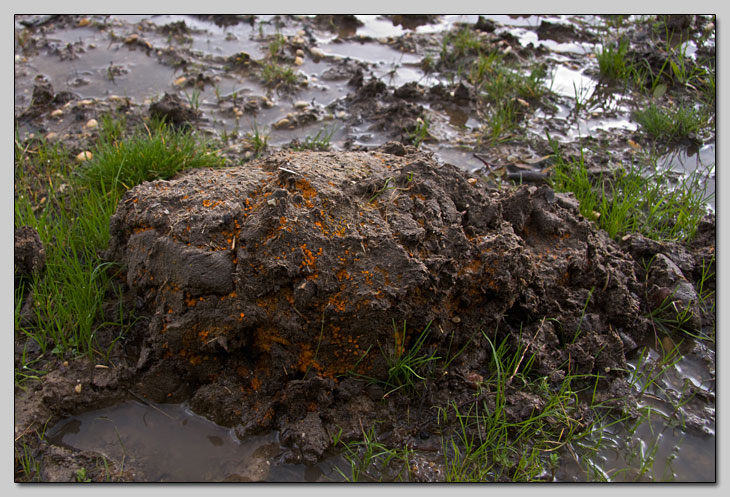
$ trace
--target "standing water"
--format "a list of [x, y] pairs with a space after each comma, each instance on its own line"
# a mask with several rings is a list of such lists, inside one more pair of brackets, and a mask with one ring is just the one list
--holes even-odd
[[[204, 113], [201, 127], [210, 134], [242, 137], [254, 127], [267, 130], [270, 145], [281, 146], [311, 136], [324, 128], [332, 131], [332, 148], [379, 145], [393, 138], [370, 114], [351, 116], [345, 101], [353, 90], [349, 82], [354, 72], [337, 72], [352, 65], [365, 69], [365, 82], [371, 76], [386, 82], [390, 88], [413, 84], [431, 88], [452, 82], [455, 75], [436, 76], [428, 68], [427, 57], [439, 58], [441, 37], [458, 23], [476, 24], [480, 16], [438, 16], [430, 22], [411, 25], [381, 16], [357, 16], [361, 25], [340, 33], [302, 29], [297, 18], [282, 20], [277, 16], [258, 17], [255, 23], [217, 24], [198, 16], [96, 16], [117, 34], [85, 26], [64, 26], [42, 35], [43, 50], [20, 56], [20, 38], [16, 36], [15, 114], [29, 106], [36, 76], [44, 75], [57, 91], [69, 91], [87, 100], [122, 96], [142, 106], [168, 92], [181, 94]], [[233, 432], [193, 413], [186, 405], [131, 402], [66, 418], [47, 431], [48, 441], [59, 446], [96, 452], [120, 465], [134, 467], [136, 481], [342, 481], [338, 468], [347, 467], [342, 457], [334, 455], [312, 467], [284, 463], [276, 431], [239, 440]], [[640, 403], [636, 408], [649, 415], [607, 426], [592, 439], [565, 448], [553, 481], [715, 481], [715, 421], [714, 374], [691, 352], [668, 364], [656, 344], [630, 362]], [[432, 101], [423, 104], [422, 122], [430, 125], [417, 145], [444, 161], [494, 178], [496, 172], [542, 171], [541, 154], [526, 145], [550, 129], [552, 136], [565, 143], [588, 138], [602, 139], [614, 133], [614, 142], [627, 143], [638, 128], [631, 116], [632, 106], [617, 96], [599, 103], [595, 38], [560, 42], [542, 37], [538, 29], [545, 21], [570, 27], [573, 21], [565, 16], [485, 16], [506, 41], [515, 38], [521, 46], [541, 51], [551, 66], [543, 82], [551, 89], [550, 108], [533, 109], [524, 136], [516, 137], [517, 146], [506, 145], [498, 158], [478, 157], [472, 150], [483, 138], [484, 114]], [[257, 78], [227, 70], [230, 58], [244, 52], [253, 59], [265, 58], [272, 34], [309, 37], [316, 44], [320, 57], [305, 57], [296, 71], [307, 83], [294, 93], [272, 92]], [[678, 147], [665, 156], [664, 166], [680, 175], [708, 169], [704, 185], [714, 211], [714, 140], [693, 151]], [[175, 46], [201, 68], [202, 89], [184, 83], [193, 73], [182, 71], [188, 62], [176, 64], [170, 47]], [[245, 99], [266, 93], [271, 104], [248, 116], [238, 110]], [[318, 117], [297, 127], [277, 126], [284, 119], [290, 120], [300, 109]], [[427, 53], [403, 48], [414, 39], [434, 38]], [[71, 115], [48, 124], [60, 135], [72, 128]], [[21, 125], [20, 133], [39, 133], [48, 131]], [[664, 370], [660, 379], [646, 372], [650, 367]], [[144, 32], [146, 46], [129, 36]], [[598, 23], [591, 15], [581, 22]], [[173, 28], [185, 24], [180, 36]], [[22, 28], [16, 17], [16, 34]], [[500, 44], [506, 57], [511, 51]], [[522, 100], [524, 109], [534, 105]]]

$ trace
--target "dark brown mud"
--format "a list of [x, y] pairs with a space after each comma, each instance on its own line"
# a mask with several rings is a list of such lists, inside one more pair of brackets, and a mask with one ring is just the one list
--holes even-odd
[[14, 231], [14, 256], [15, 278], [29, 278], [34, 275], [38, 275], [43, 271], [45, 264], [45, 252], [39, 234], [34, 228], [27, 226], [23, 226]]
[[[478, 110], [474, 87], [467, 82], [426, 84], [412, 81], [392, 87], [372, 74], [372, 64], [351, 58], [335, 59], [316, 48], [310, 29], [336, 34], [335, 44], [350, 40], [376, 42], [354, 36], [362, 23], [354, 16], [320, 16], [300, 21], [306, 34], [287, 37], [287, 61], [300, 49], [317, 65], [321, 80], [344, 84], [344, 97], [282, 116], [267, 113], [307, 90], [301, 82], [290, 93], [255, 87], [245, 96], [221, 93], [216, 110], [201, 113], [173, 91], [211, 88], [222, 73], [253, 76], [259, 64], [245, 52], [199, 60], [185, 47], [150, 50], [156, 35], [182, 40], [195, 32], [184, 24], [140, 24], [138, 37], [109, 35], [123, 50], [138, 51], [184, 73], [187, 81], [142, 106], [126, 96], [86, 101], [82, 82], [71, 88], [38, 76], [16, 112], [17, 122], [52, 141], [60, 138], [74, 155], [88, 149], [96, 134], [86, 124], [108, 112], [125, 114], [130, 127], [155, 114], [180, 125], [209, 128], [214, 114], [270, 119], [274, 129], [288, 130], [324, 122], [326, 114], [342, 115], [342, 124], [394, 142], [366, 151], [359, 136], [344, 138], [343, 152], [278, 152], [249, 163], [220, 170], [190, 172], [168, 181], [145, 183], [128, 192], [111, 222], [112, 241], [106, 256], [125, 267], [118, 283], [127, 305], [141, 317], [125, 338], [112, 346], [109, 361], [53, 357], [44, 364], [42, 381], [15, 390], [15, 437], [40, 454], [43, 481], [74, 481], [76, 467], [93, 468], [91, 478], [102, 479], [97, 454], [54, 446], [30, 436], [66, 416], [132, 399], [189, 403], [196, 412], [235, 430], [240, 437], [277, 430], [288, 462], [314, 463], [330, 453], [333, 435], [342, 429], [342, 440], [354, 440], [376, 422], [390, 445], [435, 450], [433, 406], [474, 402], [478, 379], [487, 376], [492, 344], [502, 340], [535, 356], [533, 370], [556, 384], [567, 374], [600, 373], [599, 399], [629, 394], [625, 373], [628, 355], [657, 335], [645, 316], [673, 297], [661, 310], [666, 321], [688, 309], [693, 331], [712, 328], [715, 313], [698, 306], [697, 283], [714, 253], [715, 217], [706, 219], [693, 246], [655, 242], [633, 234], [617, 244], [579, 215], [575, 199], [540, 185], [495, 190], [477, 173], [470, 174], [409, 146], [420, 118], [430, 115], [437, 135], [435, 113], [460, 111], [459, 130], [472, 133], [464, 124]], [[546, 166], [547, 145], [526, 132], [525, 137], [478, 149], [489, 172], [504, 168], [518, 180]], [[26, 56], [51, 49], [61, 60], [73, 60], [84, 53], [83, 44], [60, 44], [46, 38], [45, 30], [79, 27], [82, 16], [49, 16], [28, 27], [39, 30], [21, 49]], [[424, 333], [423, 353], [439, 358], [421, 373], [430, 380], [394, 391], [388, 375], [391, 360], [412, 347]], [[508, 56], [523, 59], [546, 56], [545, 46], [525, 45], [490, 19], [480, 18], [475, 26]], [[42, 270], [42, 248], [31, 232], [16, 232], [16, 267], [23, 276]], [[511, 386], [506, 393], [506, 416], [513, 421], [525, 419], [544, 406], [540, 397]], [[585, 29], [543, 21], [534, 30], [540, 40], [591, 41], [596, 38]], [[409, 33], [381, 44], [408, 53], [440, 48], [433, 34]], [[650, 58], [654, 45], [639, 28], [631, 40], [657, 68], [666, 62], [666, 53]], [[392, 16], [393, 25], [417, 26], [437, 21], [434, 16]], [[222, 27], [253, 23], [252, 16], [204, 16]], [[428, 481], [443, 476], [418, 459], [414, 479]], [[238, 140], [223, 151], [233, 164], [241, 164], [245, 146]], [[608, 137], [598, 133], [587, 139], [623, 145], [630, 133], [617, 132]], [[16, 369], [23, 354], [39, 354], [32, 340], [16, 343]], [[135, 480], [134, 469], [112, 468], [117, 480]], [[601, 167], [609, 160], [586, 150], [586, 162]], [[20, 318], [33, 319], [31, 294]], [[121, 82], [130, 69], [110, 66]], [[614, 156], [632, 156], [634, 150], [621, 145]], [[495, 396], [484, 392], [479, 399], [493, 406]], [[705, 353], [714, 377], [714, 353]]]
[[[522, 187], [515, 190], [492, 190], [454, 166], [440, 166], [414, 148], [392, 143], [375, 152], [280, 152], [239, 167], [192, 171], [172, 180], [145, 183], [128, 191], [111, 220], [109, 258], [125, 266], [127, 290], [145, 319], [138, 327], [136, 352], [110, 368], [77, 361], [47, 374], [40, 391], [32, 394], [37, 411], [29, 417], [37, 423], [39, 411], [53, 417], [126, 398], [128, 391], [156, 402], [189, 400], [193, 409], [220, 424], [233, 427], [241, 438], [273, 429], [280, 431], [286, 461], [313, 464], [330, 448], [333, 433], [342, 428], [344, 439], [356, 438], [361, 429], [377, 419], [391, 426], [393, 441], [414, 438], [433, 420], [427, 410], [405, 425], [401, 413], [417, 399], [420, 406], [473, 396], [473, 376], [487, 375], [490, 341], [507, 339], [535, 356], [534, 370], [558, 383], [566, 374], [602, 373], [602, 389], [619, 390], [628, 352], [645, 339], [650, 326], [640, 316], [642, 288], [631, 256], [580, 216], [573, 196], [555, 193], [548, 187]], [[439, 379], [417, 386], [417, 392], [387, 392], [389, 358], [409, 349], [426, 329], [424, 350], [452, 363]], [[540, 398], [513, 389], [506, 402], [511, 416], [523, 420], [542, 404]], [[665, 288], [679, 278], [679, 269], [651, 278]], [[650, 250], [633, 242], [634, 252]], [[405, 342], [398, 332], [405, 325]]]

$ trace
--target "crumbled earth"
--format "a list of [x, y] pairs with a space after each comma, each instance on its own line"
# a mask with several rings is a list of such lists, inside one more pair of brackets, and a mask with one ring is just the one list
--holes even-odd
[[[487, 375], [489, 337], [509, 338], [535, 355], [535, 370], [557, 381], [565, 374], [624, 369], [628, 344], [643, 340], [648, 327], [638, 316], [640, 288], [631, 258], [604, 234], [579, 216], [575, 199], [545, 187], [522, 187], [512, 191], [493, 191], [453, 166], [440, 166], [415, 148], [392, 143], [372, 153], [280, 152], [240, 167], [191, 171], [173, 180], [145, 183], [128, 191], [111, 220], [111, 239], [108, 257], [126, 267], [126, 286], [149, 321], [141, 333], [140, 355], [114, 370], [86, 366], [76, 377], [81, 391], [72, 396], [63, 368], [48, 374], [38, 400], [55, 413], [68, 412], [126, 383], [138, 394], [157, 402], [189, 399], [194, 410], [245, 435], [278, 428], [288, 461], [316, 462], [330, 445], [332, 431], [343, 426], [345, 436], [356, 436], [362, 423], [384, 417], [396, 425], [409, 398], [398, 392], [388, 404], [375, 403], [384, 393], [371, 391], [353, 373], [387, 381], [389, 356], [408, 349], [423, 330], [430, 330], [425, 347], [445, 358], [466, 347], [453, 363], [451, 375], [429, 388], [425, 405], [460, 393], [470, 394], [467, 373]], [[507, 407], [517, 419], [525, 417], [541, 402], [515, 390]], [[406, 325], [405, 343], [393, 330]], [[401, 437], [409, 436], [409, 426], [399, 426]], [[559, 318], [559, 326], [545, 318]]]
[[[416, 334], [430, 323], [439, 331], [430, 342], [443, 349], [447, 338], [458, 349], [469, 337], [460, 330], [530, 321], [549, 316], [563, 316], [563, 331], [544, 324], [537, 341], [570, 341], [582, 325], [577, 321], [586, 303], [590, 328], [640, 334], [641, 322], [634, 319], [639, 309], [631, 261], [585, 221], [578, 219], [576, 202], [545, 187], [523, 188], [511, 193], [489, 193], [455, 167], [437, 165], [418, 152], [399, 156], [382, 153], [279, 153], [241, 168], [192, 172], [172, 182], [152, 182], [134, 188], [126, 195], [112, 221], [109, 257], [127, 267], [127, 285], [141, 298], [152, 316], [149, 347], [182, 373], [200, 381], [224, 371], [237, 371], [242, 386], [264, 395], [280, 390], [280, 382], [312, 370], [329, 379], [350, 371], [359, 359], [360, 373], [382, 377], [388, 370], [382, 354], [363, 355], [366, 350], [393, 341], [392, 323], [407, 320], [409, 333]], [[598, 338], [586, 335], [575, 341], [573, 355], [586, 356], [576, 366], [590, 373], [594, 368], [592, 352], [604, 347], [600, 367], [620, 367], [624, 359], [620, 341], [614, 332]], [[555, 371], [569, 353], [567, 349], [538, 358], [543, 371]]]
[[[626, 251], [580, 216], [573, 195], [555, 193], [549, 187], [525, 186], [511, 190], [494, 190], [456, 167], [438, 164], [416, 148], [392, 142], [373, 152], [278, 152], [242, 166], [211, 170], [193, 170], [168, 181], [147, 182], [127, 191], [111, 221], [111, 239], [107, 257], [123, 265], [128, 298], [146, 318], [137, 326], [134, 338], [119, 351], [113, 368], [98, 367], [88, 360], [67, 362], [45, 376], [43, 383], [16, 399], [16, 430], [29, 430], [34, 422], [120, 401], [130, 392], [156, 402], [189, 400], [194, 411], [234, 430], [241, 437], [275, 429], [280, 431], [285, 461], [315, 464], [326, 452], [340, 427], [344, 440], [355, 438], [377, 418], [394, 442], [417, 437], [433, 416], [421, 407], [408, 424], [401, 417], [413, 400], [399, 390], [392, 395], [360, 378], [388, 379], [388, 357], [402, 353], [426, 332], [425, 350], [445, 359], [462, 350], [446, 373], [420, 392], [422, 407], [472, 399], [476, 382], [488, 373], [490, 339], [507, 340], [535, 355], [533, 370], [558, 383], [566, 373], [602, 373], [604, 389], [619, 391], [627, 354], [646, 338], [650, 326], [641, 316], [640, 264], [631, 257], [656, 256], [649, 272], [649, 306], [655, 306], [656, 294], [676, 286], [676, 298], [687, 305], [696, 305], [696, 294], [683, 273], [694, 274], [698, 262], [685, 248], [664, 246], [641, 238], [626, 238]], [[520, 421], [542, 406], [541, 398], [511, 387], [506, 404], [507, 416]], [[693, 317], [701, 328], [699, 310]]]
[[[655, 336], [643, 314], [661, 309], [665, 320], [688, 309], [692, 330], [711, 329], [715, 313], [698, 305], [697, 280], [714, 255], [715, 219], [705, 219], [692, 246], [656, 242], [634, 234], [616, 244], [579, 215], [575, 199], [541, 185], [495, 190], [479, 176], [436, 161], [407, 144], [420, 119], [431, 112], [431, 135], [440, 133], [434, 111], [477, 108], [475, 89], [470, 83], [425, 86], [413, 81], [395, 88], [370, 75], [368, 63], [345, 58], [330, 63], [319, 79], [347, 82], [347, 94], [325, 108], [351, 126], [366, 124], [394, 142], [368, 152], [346, 140], [346, 152], [279, 152], [244, 165], [213, 171], [192, 171], [171, 180], [142, 184], [128, 192], [111, 222], [112, 240], [106, 257], [125, 267], [118, 284], [126, 306], [142, 316], [124, 339], [112, 344], [108, 363], [70, 357], [46, 359], [42, 383], [29, 381], [15, 392], [15, 437], [43, 457], [42, 481], [75, 481], [77, 468], [89, 468], [96, 482], [103, 477], [98, 455], [50, 445], [30, 436], [66, 415], [109, 406], [133, 396], [161, 402], [189, 402], [194, 410], [243, 436], [278, 429], [285, 461], [312, 464], [328, 455], [333, 434], [342, 429], [342, 440], [355, 440], [376, 421], [386, 444], [411, 446], [423, 452], [413, 457], [414, 480], [439, 480], [442, 469], [422, 454], [439, 450], [431, 406], [474, 402], [480, 379], [489, 374], [490, 343], [503, 340], [536, 356], [532, 369], [557, 384], [565, 374], [600, 372], [599, 400], [630, 393], [621, 374], [629, 354]], [[61, 139], [74, 155], [87, 149], [96, 132], [84, 126], [88, 119], [115, 112], [125, 114], [130, 127], [153, 114], [179, 125], [199, 126], [206, 121], [178, 95], [167, 93], [155, 103], [140, 105], [123, 96], [87, 101], [71, 90], [56, 91], [46, 78], [38, 76], [16, 119], [50, 141]], [[159, 27], [140, 22], [137, 33], [114, 40], [130, 50], [140, 50], [187, 75], [181, 89], [213, 87], [218, 76], [184, 47], [150, 47], [153, 32], [184, 41], [194, 32], [181, 22]], [[424, 353], [454, 359], [445, 374], [435, 366], [411, 396], [363, 379], [388, 380], [388, 358], [406, 351], [425, 332]], [[506, 176], [530, 181], [526, 157], [542, 169], [548, 146], [530, 138], [477, 149], [488, 169], [509, 168]], [[314, 45], [311, 29], [336, 33], [339, 40], [355, 39], [358, 18], [344, 15], [301, 19], [306, 35], [287, 38], [289, 52], [301, 48], [314, 60], [326, 59]], [[274, 92], [240, 98], [235, 92], [218, 97], [219, 111], [227, 116], [254, 116], [282, 102]], [[545, 47], [524, 46], [508, 32], [495, 33], [495, 22], [481, 17], [475, 27], [507, 57], [522, 58], [545, 55]], [[33, 232], [16, 233], [16, 274], [38, 274], [43, 265], [43, 249]], [[510, 386], [506, 393], [506, 417], [519, 422], [544, 406], [541, 397]], [[73, 60], [86, 50], [82, 43], [59, 44], [46, 35], [30, 37], [22, 48], [24, 55], [48, 50], [62, 60]], [[637, 55], [658, 68], [667, 63], [667, 52], [641, 28], [632, 33]], [[414, 31], [387, 43], [406, 54], [441, 49], [437, 37]], [[562, 41], [594, 39], [584, 30], [544, 21], [535, 29], [539, 38]], [[252, 73], [258, 62], [243, 52], [206, 61], [209, 65], [243, 74]], [[319, 108], [307, 108], [271, 123], [274, 129], [291, 129], [325, 119]], [[29, 24], [41, 33], [79, 24], [81, 16], [38, 16]], [[238, 482], [265, 478], [264, 455], [259, 464], [229, 478]], [[224, 27], [254, 21], [251, 16], [200, 16]], [[414, 26], [436, 21], [436, 16], [391, 16], [395, 25]], [[40, 355], [34, 340], [15, 341], [16, 370], [23, 354]], [[128, 466], [108, 469], [120, 481], [134, 480], [145, 472]], [[688, 353], [705, 358], [714, 378], [714, 352], [698, 343]], [[675, 16], [678, 29], [703, 29], [697, 16]], [[624, 143], [631, 133], [586, 137], [586, 141]], [[33, 295], [25, 297], [20, 321], [33, 321]], [[586, 163], [601, 168], [609, 160], [586, 149]], [[241, 155], [234, 145], [224, 152], [237, 165]], [[110, 74], [123, 78], [128, 68], [109, 65]], [[483, 392], [476, 399], [493, 406], [495, 397]], [[687, 424], [701, 429], [704, 420], [689, 415]], [[697, 55], [714, 58], [714, 51], [702, 46]], [[635, 153], [623, 146], [613, 157]], [[68, 85], [78, 88], [86, 84], [81, 77]]]
[[33, 228], [29, 226], [23, 226], [14, 231], [14, 258], [15, 274], [16, 278], [29, 278], [42, 272], [45, 265], [45, 252], [38, 232]]
[[183, 103], [178, 95], [171, 95], [166, 93], [161, 99], [151, 104], [149, 110], [151, 116], [161, 119], [166, 120], [171, 123], [178, 126], [193, 121], [198, 118], [199, 113]]

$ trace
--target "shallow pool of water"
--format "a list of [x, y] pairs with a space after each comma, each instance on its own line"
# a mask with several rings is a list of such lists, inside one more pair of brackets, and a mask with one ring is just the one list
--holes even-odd
[[[689, 354], [674, 357], [648, 347], [643, 353], [627, 362], [631, 373], [630, 379], [636, 392], [642, 392], [637, 407], [644, 415], [613, 424], [611, 419], [591, 434], [588, 440], [578, 442], [562, 452], [562, 464], [556, 475], [556, 481], [592, 481], [601, 480], [627, 482], [643, 481], [716, 482], [715, 408], [714, 401], [708, 403], [707, 398], [714, 399], [714, 380], [697, 356]], [[688, 383], [694, 385], [695, 393], [690, 392]]]
[[46, 432], [46, 438], [55, 445], [96, 452], [113, 461], [121, 468], [129, 467], [133, 468], [135, 481], [160, 482], [233, 482], [259, 481], [280, 482], [313, 482], [342, 481], [342, 477], [334, 468], [343, 464], [342, 458], [336, 456], [328, 458], [313, 466], [282, 462], [282, 450], [279, 444], [277, 431], [250, 437], [243, 441], [239, 440], [232, 429], [228, 429], [194, 413], [186, 404], [161, 404], [131, 400], [122, 404], [73, 416], [60, 421]]
[[265, 480], [268, 476], [271, 462], [278, 452], [277, 437], [274, 433], [240, 442], [232, 431], [194, 414], [185, 405], [163, 404], [145, 404], [135, 401], [130, 401], [120, 405], [74, 416], [59, 423], [46, 433], [48, 438], [53, 444], [98, 452], [121, 465], [131, 465], [143, 472], [135, 476], [145, 481], [176, 482], [218, 481], [236, 478], [252, 480]]
[[[328, 459], [313, 467], [283, 463], [276, 432], [242, 441], [231, 431], [196, 415], [185, 405], [130, 403], [66, 418], [48, 431], [48, 438], [55, 444], [96, 451], [119, 463], [134, 463], [139, 481], [327, 481], [341, 479], [334, 468], [342, 459]], [[77, 57], [62, 60], [59, 55], [16, 56], [15, 105], [21, 111], [29, 105], [36, 73], [46, 75], [56, 91], [70, 90], [82, 98], [103, 98], [113, 94], [128, 97], [138, 104], [171, 91], [192, 96], [193, 89], [180, 90], [174, 83], [181, 73], [161, 62], [156, 53], [169, 43], [159, 32], [140, 30], [140, 36], [154, 42], [154, 51], [124, 44], [122, 39], [134, 31], [134, 24], [143, 20], [162, 26], [183, 20], [192, 30], [187, 47], [220, 65], [221, 59], [244, 50], [255, 60], [264, 56], [269, 48], [263, 37], [279, 32], [291, 36], [300, 28], [294, 23], [281, 27], [272, 16], [259, 16], [255, 28], [246, 22], [224, 27], [192, 16], [174, 15], [111, 16], [132, 23], [113, 30], [121, 38], [111, 41], [109, 32], [90, 28], [63, 28], [48, 35], [51, 45], [63, 50], [68, 43], [84, 45]], [[336, 59], [316, 60], [308, 56], [298, 69], [313, 82], [293, 95], [271, 93], [274, 107], [236, 119], [222, 111], [217, 99], [235, 94], [243, 97], [267, 94], [260, 78], [204, 67], [219, 79], [204, 88], [199, 96], [208, 126], [219, 133], [237, 131], [239, 140], [255, 126], [270, 133], [269, 145], [277, 146], [315, 134], [325, 126], [336, 130], [331, 142], [342, 149], [346, 140], [355, 145], [378, 146], [390, 138], [383, 133], [371, 130], [371, 122], [348, 124], [336, 118], [289, 130], [272, 130], [272, 124], [294, 110], [293, 103], [303, 100], [323, 108], [353, 92], [346, 78], [333, 81], [319, 77], [339, 60], [347, 57], [368, 63], [367, 79], [373, 73], [394, 88], [412, 80], [427, 86], [437, 83], [419, 68], [423, 54], [404, 53], [387, 44], [354, 39], [335, 43], [336, 33], [315, 33], [318, 48]], [[682, 430], [666, 422], [667, 402], [660, 397], [651, 405], [658, 410], [656, 417], [632, 429], [618, 427], [595, 435], [605, 437], [605, 446], [593, 459], [595, 471], [612, 480], [646, 479], [649, 473], [641, 473], [649, 454], [653, 459], [652, 478], [685, 481], [713, 481], [715, 477], [714, 403], [710, 404], [712, 423], [699, 430]], [[576, 118], [571, 110], [577, 101], [589, 102], [598, 85], [589, 75], [597, 63], [592, 56], [576, 64], [577, 55], [590, 54], [596, 47], [585, 43], [557, 43], [551, 40], [539, 40], [534, 30], [542, 20], [569, 22], [567, 16], [485, 16], [501, 24], [498, 32], [506, 31], [518, 37], [522, 45], [542, 45], [553, 53], [552, 89], [560, 99], [557, 114], [538, 110], [535, 116], [565, 124], [563, 131], [551, 135], [569, 142], [602, 130], [636, 131], [628, 109], [608, 95]], [[443, 143], [428, 142], [422, 145], [439, 159], [471, 171], [484, 166], [471, 150], [459, 148], [459, 140], [471, 139], [483, 122], [476, 116], [453, 109], [427, 111], [442, 114]], [[456, 22], [476, 23], [478, 15], [443, 16], [434, 24], [405, 27], [383, 16], [358, 15], [363, 24], [352, 35], [375, 38], [396, 37], [410, 32], [429, 33], [447, 30]], [[682, 174], [709, 168], [706, 193], [715, 195], [715, 142], [692, 152], [677, 150], [662, 160], [663, 166]], [[683, 381], [688, 380], [700, 389], [706, 380], [702, 366], [685, 358], [670, 373], [676, 382], [663, 387], [681, 391]], [[566, 453], [557, 481], [585, 480], [585, 471]]]
[[666, 155], [659, 161], [659, 165], [664, 168], [671, 170], [679, 174], [685, 178], [696, 179], [703, 185], [708, 204], [713, 213], [715, 210], [715, 188], [716, 178], [715, 174], [716, 160], [716, 155], [715, 142], [705, 144], [698, 149], [690, 150], [683, 148], [678, 149]]
[[[332, 455], [311, 466], [285, 463], [276, 431], [239, 441], [233, 429], [224, 428], [196, 414], [185, 404], [161, 404], [129, 401], [119, 405], [70, 417], [59, 422], [46, 432], [47, 439], [54, 444], [98, 453], [122, 466], [134, 468], [136, 481], [187, 482], [248, 481], [291, 482], [331, 482], [345, 480], [340, 472], [348, 476], [349, 463], [340, 455]], [[593, 431], [587, 440], [579, 441], [560, 451], [560, 464], [551, 479], [558, 482], [605, 481], [647, 481], [716, 482], [715, 414], [713, 402], [692, 398], [677, 407], [681, 394], [687, 391], [687, 382], [714, 399], [714, 381], [697, 357], [687, 354], [676, 360], [666, 360], [662, 353], [648, 348], [641, 357], [628, 361], [636, 391], [643, 391], [638, 407], [649, 415], [616, 423], [607, 422], [600, 428]], [[424, 453], [426, 458], [442, 465], [444, 458], [439, 454]], [[665, 370], [661, 377], [655, 374], [657, 365]], [[379, 477], [377, 472], [370, 471], [370, 476]]]

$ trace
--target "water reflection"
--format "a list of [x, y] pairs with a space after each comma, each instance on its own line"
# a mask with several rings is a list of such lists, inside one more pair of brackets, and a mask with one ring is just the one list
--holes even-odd
[[[141, 481], [325, 481], [337, 477], [330, 462], [311, 467], [282, 464], [276, 433], [240, 442], [230, 431], [191, 413], [185, 406], [163, 405], [152, 407], [132, 401], [115, 407], [66, 419], [48, 432], [48, 438], [55, 444], [100, 452], [114, 461], [134, 463]], [[108, 32], [87, 28], [55, 31], [47, 41], [60, 47], [82, 41], [87, 45], [75, 60], [62, 60], [56, 55], [41, 55], [19, 68], [32, 74], [43, 71], [57, 91], [69, 89], [84, 98], [122, 94], [139, 103], [171, 89], [178, 72], [158, 59], [154, 51], [130, 48], [119, 41], [110, 44]], [[687, 405], [703, 404], [704, 418], [714, 420], [698, 429], [685, 432], [663, 424], [672, 411], [662, 403], [654, 404], [656, 420], [638, 427], [632, 432], [614, 427], [596, 435], [603, 438], [604, 447], [594, 456], [592, 471], [607, 479], [632, 479], [640, 476], [641, 462], [632, 451], [644, 457], [653, 451], [658, 470], [654, 477], [663, 478], [668, 467], [672, 477], [682, 481], [711, 481], [715, 479], [714, 402], [697, 399]], [[565, 123], [565, 133], [555, 132], [552, 137], [573, 141], [601, 130], [635, 130], [629, 111], [613, 101], [612, 95], [600, 95], [594, 80], [584, 74], [586, 67], [568, 66], [568, 53], [591, 53], [598, 45], [540, 40], [533, 29], [541, 23], [541, 16], [488, 16], [518, 38], [523, 46], [532, 43], [563, 54], [554, 66], [552, 90], [572, 106], [559, 105], [557, 115], [538, 110], [535, 116]], [[370, 63], [372, 72], [395, 87], [411, 81], [429, 84], [419, 65], [424, 54], [404, 53], [394, 46], [357, 40], [340, 41], [356, 35], [378, 38], [404, 35], [409, 29], [421, 33], [450, 29], [454, 22], [475, 23], [479, 16], [442, 16], [431, 25], [407, 16], [358, 16], [364, 25], [342, 23], [338, 29], [339, 42], [325, 38], [316, 47], [329, 55]], [[289, 36], [297, 32], [298, 26], [281, 27], [269, 16], [259, 16], [256, 23], [216, 24], [188, 16], [138, 16], [122, 16], [130, 24], [146, 20], [161, 26], [183, 20], [193, 32], [193, 43], [187, 49], [223, 58], [244, 50], [255, 60], [267, 55], [266, 37], [278, 32]], [[235, 119], [222, 113], [218, 96], [265, 94], [266, 90], [259, 80], [228, 72], [201, 92], [201, 101], [213, 124], [222, 123], [218, 129], [239, 130], [241, 135], [252, 127], [253, 118]], [[683, 175], [707, 169], [706, 191], [714, 210], [715, 172], [715, 143], [709, 143], [696, 150], [677, 150], [663, 158], [664, 166]], [[318, 84], [303, 88], [292, 100], [314, 101], [325, 107], [353, 91], [346, 80], [330, 81], [320, 77]], [[348, 129], [333, 120], [331, 125], [338, 128], [332, 142], [339, 146], [351, 137], [355, 145], [379, 145], [390, 138], [369, 129], [371, 123], [361, 123]], [[484, 166], [471, 149], [462, 149], [446, 142], [434, 147], [438, 158], [474, 172]], [[707, 378], [698, 374], [705, 369], [683, 358], [668, 376], [681, 382], [687, 378], [695, 387], [707, 390]], [[315, 133], [325, 124], [321, 121], [306, 128], [271, 131], [270, 145], [280, 145]], [[268, 126], [290, 111], [288, 98], [275, 94], [276, 107], [262, 110], [254, 117], [260, 126]], [[458, 108], [444, 109], [451, 127], [472, 131], [482, 124]], [[569, 454], [557, 480], [586, 479], [585, 470]], [[320, 75], [338, 61], [306, 59], [299, 70], [311, 76]], [[32, 87], [30, 83], [16, 77], [16, 106], [28, 106]], [[162, 34], [146, 30], [144, 34], [155, 47], [165, 47], [169, 41]], [[598, 106], [587, 108], [574, 126], [573, 106], [579, 102]], [[665, 391], [683, 391], [683, 384], [664, 384]], [[693, 57], [697, 47], [689, 43], [684, 52]], [[125, 71], [110, 74], [111, 62]]]
[[222, 481], [234, 475], [242, 481], [259, 481], [268, 479], [271, 462], [276, 461], [280, 451], [275, 433], [249, 439], [244, 442], [238, 440], [232, 430], [220, 426], [191, 412], [185, 405], [147, 404], [131, 401], [120, 405], [79, 415], [60, 422], [47, 433], [48, 440], [57, 445], [98, 452], [122, 466], [134, 467], [137, 481], [195, 482]]

